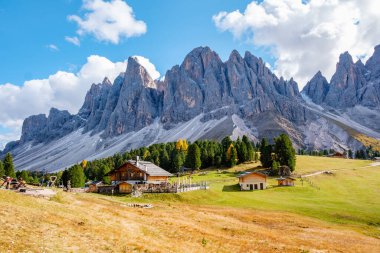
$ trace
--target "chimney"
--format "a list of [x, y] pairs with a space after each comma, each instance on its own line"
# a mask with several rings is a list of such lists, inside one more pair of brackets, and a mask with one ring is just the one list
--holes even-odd
[[139, 156], [136, 156], [136, 166], [138, 166], [139, 158]]

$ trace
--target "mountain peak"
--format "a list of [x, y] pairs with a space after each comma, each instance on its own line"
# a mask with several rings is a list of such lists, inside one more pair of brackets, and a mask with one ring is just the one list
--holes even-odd
[[111, 86], [112, 86], [112, 84], [110, 80], [109, 81], [108, 77], [105, 77], [102, 82], [102, 85]]
[[238, 51], [234, 49], [231, 53], [229, 57], [229, 60], [227, 61], [231, 61], [234, 62], [239, 61], [243, 59], [239, 52]]
[[338, 64], [344, 65], [344, 66], [353, 64], [353, 60], [351, 55], [350, 55], [348, 51], [345, 52], [339, 56], [339, 62]]

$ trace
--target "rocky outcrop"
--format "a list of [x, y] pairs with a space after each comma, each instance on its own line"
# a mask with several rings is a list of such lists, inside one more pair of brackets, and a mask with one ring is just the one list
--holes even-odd
[[77, 115], [72, 115], [66, 110], [61, 111], [52, 107], [47, 118], [45, 114], [41, 114], [28, 117], [24, 122], [22, 128], [22, 133], [19, 144], [27, 143], [28, 142], [32, 142], [35, 144], [42, 143], [46, 143], [56, 139], [58, 139], [76, 130], [82, 126], [84, 122], [82, 118]]
[[104, 135], [106, 137], [118, 135], [129, 132], [138, 130], [153, 123], [154, 120], [159, 117], [161, 106], [161, 96], [159, 91], [158, 91], [155, 83], [146, 70], [133, 58], [129, 58], [127, 67], [116, 106], [111, 115], [107, 124]]
[[319, 71], [305, 87], [303, 91], [307, 96], [311, 98], [314, 103], [344, 111], [349, 108], [352, 108], [358, 105], [368, 107], [373, 109], [380, 108], [380, 46], [376, 46], [373, 56], [366, 62], [365, 66], [359, 59], [356, 63], [353, 62], [352, 57], [347, 51], [340, 56], [336, 69], [336, 71], [329, 84]]
[[319, 70], [315, 76], [307, 83], [303, 90], [307, 95], [311, 97], [312, 101], [317, 104], [321, 104], [324, 100], [328, 91], [329, 91], [329, 84], [325, 77], [324, 77], [320, 71]]
[[111, 89], [112, 85], [108, 78], [105, 78], [102, 83], [97, 84], [93, 84], [88, 92], [87, 92], [84, 103], [78, 113], [79, 116], [87, 121], [85, 127], [84, 131], [86, 132], [92, 130], [99, 124], [104, 112], [107, 103], [108, 95]]

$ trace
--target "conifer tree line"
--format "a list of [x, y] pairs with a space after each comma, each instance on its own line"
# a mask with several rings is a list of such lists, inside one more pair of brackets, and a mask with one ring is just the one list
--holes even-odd
[[[371, 146], [368, 147], [364, 149], [359, 149], [355, 151], [354, 151], [350, 149], [349, 150], [344, 152], [342, 156], [352, 159], [360, 159], [365, 160], [372, 159], [376, 157], [380, 157], [380, 151], [375, 149]], [[298, 149], [298, 155], [320, 156], [328, 156], [333, 155], [337, 152], [333, 149], [332, 149], [326, 150], [328, 149], [320, 150], [310, 150]]]
[[294, 171], [296, 166], [296, 154], [295, 150], [292, 145], [290, 138], [285, 134], [281, 134], [276, 138], [274, 140], [274, 144], [269, 144], [268, 140], [264, 138], [262, 139], [260, 147], [260, 160], [263, 167], [272, 169], [271, 171], [272, 175], [278, 175], [278, 171], [279, 167], [284, 165], [289, 167], [291, 171]]
[[[131, 150], [122, 154], [118, 153], [106, 158], [90, 161], [83, 161], [79, 164], [74, 165], [60, 172], [50, 174], [39, 172], [19, 171], [17, 176], [21, 176], [25, 180], [30, 183], [39, 183], [48, 181], [50, 175], [54, 175], [58, 177], [57, 182], [66, 186], [69, 180], [72, 187], [83, 187], [86, 180], [102, 181], [107, 184], [110, 183], [110, 178], [105, 175], [111, 170], [119, 167], [129, 160], [134, 160], [138, 155], [141, 160], [149, 161], [172, 173], [180, 172], [183, 167], [193, 170], [211, 167], [232, 167], [238, 164], [251, 161], [261, 161], [263, 167], [275, 169], [281, 165], [288, 165], [293, 171], [295, 167], [295, 151], [288, 136], [283, 134], [273, 140], [274, 144], [269, 144], [268, 140], [264, 138], [261, 142], [253, 143], [247, 136], [239, 137], [234, 141], [228, 136], [219, 141], [211, 140], [198, 140], [193, 143], [189, 143], [186, 139], [180, 139], [176, 142], [154, 144], [148, 147], [143, 147]], [[0, 173], [5, 164], [12, 158], [9, 153], [0, 165]]]
[[[250, 141], [246, 135], [233, 142], [230, 137], [226, 137], [220, 142], [212, 140], [198, 140], [193, 143], [189, 143], [186, 139], [180, 139], [176, 142], [154, 144], [148, 147], [143, 147], [126, 152], [122, 154], [118, 153], [110, 157], [91, 161], [82, 161], [82, 163], [71, 167], [63, 171], [59, 178], [65, 186], [70, 179], [71, 186], [75, 188], [77, 184], [82, 184], [86, 180], [102, 181], [106, 183], [110, 183], [110, 178], [104, 175], [115, 168], [119, 167], [129, 160], [134, 160], [138, 156], [142, 160], [151, 162], [172, 173], [180, 172], [183, 167], [193, 170], [211, 167], [211, 166], [218, 167], [224, 166], [231, 167], [237, 164], [249, 161], [258, 161], [259, 157], [258, 150], [252, 141]], [[73, 179], [79, 176], [79, 180]], [[79, 167], [83, 173], [82, 176]]]

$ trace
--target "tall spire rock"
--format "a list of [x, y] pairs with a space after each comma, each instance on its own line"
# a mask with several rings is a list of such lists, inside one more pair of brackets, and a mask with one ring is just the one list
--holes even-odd
[[90, 89], [85, 96], [85, 100], [83, 105], [79, 111], [78, 115], [87, 121], [84, 131], [86, 132], [91, 130], [98, 125], [100, 121], [104, 111], [107, 101], [108, 95], [111, 89], [112, 85], [109, 79], [105, 77], [102, 83], [96, 84], [92, 84]]
[[324, 100], [326, 95], [329, 90], [329, 84], [325, 77], [324, 77], [320, 71], [318, 71], [313, 77], [306, 85], [303, 90], [304, 93], [310, 98], [311, 98], [314, 103], [319, 104], [323, 103]]
[[128, 60], [127, 68], [124, 77], [117, 103], [110, 117], [105, 130], [105, 136], [113, 136], [118, 135], [132, 131], [138, 130], [153, 123], [154, 119], [158, 117], [161, 108], [160, 103], [161, 96], [157, 89], [154, 81], [143, 66], [138, 63], [137, 59], [130, 57]]
[[330, 88], [324, 100], [325, 103], [333, 107], [338, 108], [344, 108], [351, 107], [358, 103], [360, 99], [360, 90], [365, 84], [365, 80], [363, 70], [360, 65], [356, 65], [353, 63], [352, 56], [347, 52], [346, 52], [340, 56], [339, 61], [337, 65], [336, 71], [331, 80], [330, 84]]
[[369, 58], [365, 65], [369, 72], [369, 80], [375, 81], [376, 80], [380, 80], [380, 45], [377, 45], [374, 50], [374, 54]]
[[337, 65], [336, 71], [331, 80], [330, 84], [318, 74], [307, 84], [303, 90], [315, 103], [328, 106], [335, 109], [344, 110], [360, 105], [373, 109], [380, 109], [380, 45], [375, 47], [374, 53], [364, 65], [360, 59], [355, 63], [354, 63], [351, 55], [347, 52], [340, 55]]

